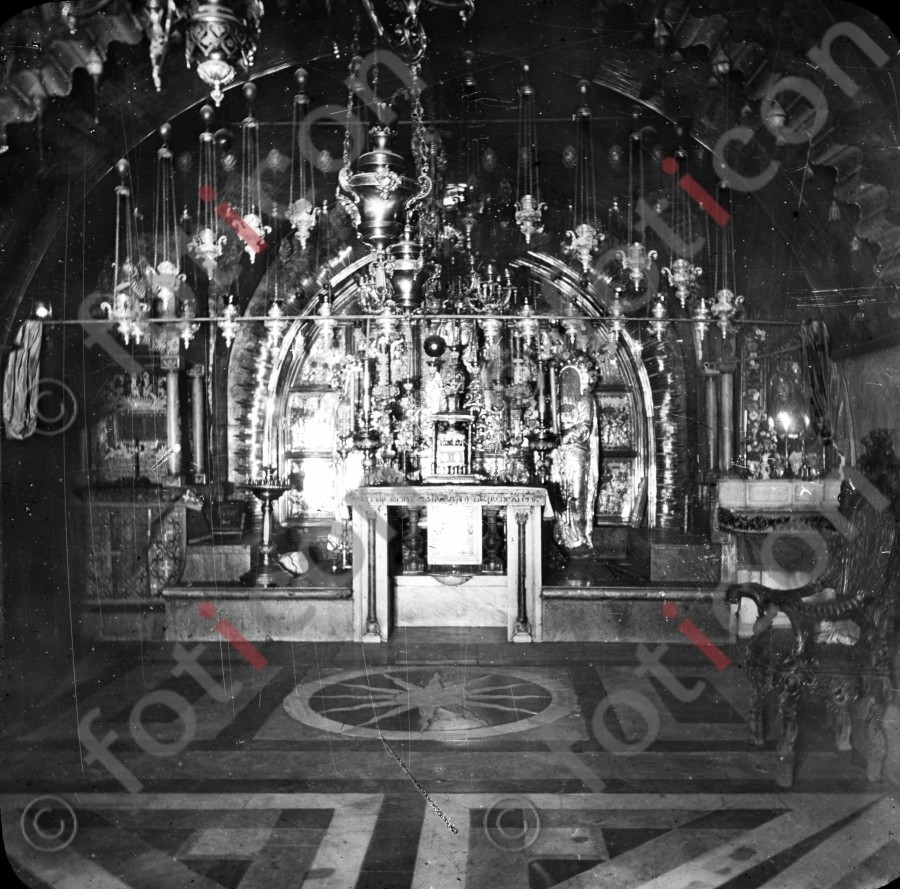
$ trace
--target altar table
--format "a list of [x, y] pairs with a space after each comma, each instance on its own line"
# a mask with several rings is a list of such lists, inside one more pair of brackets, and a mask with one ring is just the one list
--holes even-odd
[[[505, 593], [507, 639], [514, 642], [539, 642], [542, 636], [541, 581], [541, 520], [547, 494], [543, 488], [526, 486], [429, 485], [366, 486], [347, 493], [346, 502], [352, 508], [353, 554], [354, 639], [366, 642], [384, 642], [391, 636], [391, 596], [397, 594], [397, 579], [408, 575], [391, 576], [388, 554], [388, 542], [397, 531], [388, 524], [388, 508], [394, 506], [428, 510], [429, 505], [474, 506], [505, 511], [506, 570]], [[470, 568], [464, 567], [458, 575], [423, 574], [423, 581], [430, 577], [434, 596], [449, 597], [456, 590], [465, 589], [470, 596], [482, 588], [486, 596], [497, 590], [498, 576], [484, 573], [474, 557]], [[476, 548], [480, 562], [481, 545], [480, 528]]]

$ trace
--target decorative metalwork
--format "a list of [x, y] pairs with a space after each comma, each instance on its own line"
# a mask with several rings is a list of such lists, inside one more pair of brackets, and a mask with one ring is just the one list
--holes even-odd
[[128, 161], [122, 159], [115, 165], [121, 181], [115, 188], [116, 200], [115, 245], [114, 250], [112, 300], [102, 302], [101, 307], [117, 325], [126, 345], [133, 339], [137, 344], [148, 337], [151, 308], [149, 289], [142, 268], [146, 262], [139, 252], [131, 188], [125, 183], [131, 169]]
[[142, 14], [144, 29], [149, 40], [152, 77], [156, 91], [162, 91], [162, 80], [161, 71], [169, 45], [173, 23], [181, 17], [178, 7], [170, 0], [149, 0]]
[[386, 28], [375, 9], [373, 0], [362, 0], [363, 5], [379, 37], [384, 40], [395, 53], [408, 63], [415, 63], [421, 60], [426, 52], [428, 40], [418, 14], [423, 8], [438, 7], [458, 10], [463, 23], [467, 23], [475, 9], [475, 0], [406, 0], [401, 4], [390, 4], [396, 7], [402, 7], [406, 12], [405, 19]]
[[735, 296], [734, 292], [727, 288], [722, 288], [716, 292], [716, 300], [710, 307], [711, 314], [716, 317], [718, 325], [724, 337], [733, 331], [732, 320], [739, 312], [744, 300], [744, 296]]
[[516, 211], [515, 216], [516, 224], [520, 229], [525, 237], [526, 243], [530, 244], [533, 235], [544, 232], [544, 227], [541, 223], [542, 211], [547, 207], [546, 203], [540, 202], [538, 198], [529, 194], [525, 194], [516, 203]]
[[263, 5], [259, 0], [245, 0], [241, 3], [233, 0], [231, 6], [223, 0], [207, 0], [198, 5], [186, 23], [185, 36], [186, 61], [189, 67], [192, 61], [196, 63], [198, 76], [212, 89], [211, 97], [217, 106], [224, 96], [223, 88], [233, 82], [240, 68], [245, 73], [252, 67], [259, 36]]
[[605, 236], [593, 226], [586, 222], [576, 226], [574, 230], [569, 230], [566, 234], [570, 241], [564, 248], [566, 252], [574, 255], [581, 265], [585, 275], [591, 270], [592, 259]]
[[199, 113], [206, 129], [199, 135], [197, 198], [195, 228], [194, 234], [188, 244], [188, 252], [202, 267], [210, 280], [214, 278], [227, 238], [218, 231], [218, 217], [215, 211], [216, 187], [216, 164], [214, 136], [211, 129], [214, 111], [211, 105], [204, 105]]
[[667, 327], [668, 312], [664, 301], [660, 296], [654, 299], [651, 310], [652, 320], [648, 324], [648, 329], [650, 333], [656, 337], [657, 341], [661, 342], [665, 334]]
[[301, 250], [305, 249], [311, 234], [323, 209], [315, 206], [304, 197], [291, 202], [288, 206], [285, 216], [295, 231], [295, 235], [300, 244]]
[[692, 290], [697, 284], [703, 270], [698, 266], [693, 265], [689, 259], [680, 258], [673, 261], [670, 267], [663, 268], [662, 272], [675, 290], [675, 294], [682, 308], [685, 309]]
[[223, 310], [218, 322], [219, 327], [225, 341], [226, 347], [230, 347], [237, 333], [239, 312], [237, 308], [234, 304], [230, 295], [228, 301]]
[[259, 123], [252, 113], [252, 104], [257, 94], [257, 86], [249, 81], [243, 87], [243, 93], [248, 105], [248, 114], [241, 123], [242, 143], [242, 163], [240, 213], [241, 217], [241, 239], [244, 243], [244, 251], [248, 254], [251, 264], [255, 262], [257, 254], [266, 247], [265, 236], [272, 232], [272, 227], [264, 223], [262, 216], [263, 193], [262, 189], [259, 141]]
[[657, 257], [657, 250], [647, 251], [646, 247], [640, 242], [633, 242], [624, 250], [618, 250], [615, 254], [636, 290], [640, 288], [644, 280], [645, 275], [652, 267], [653, 262]]
[[421, 282], [424, 263], [422, 245], [412, 239], [411, 227], [406, 225], [402, 239], [390, 248], [391, 270], [390, 280], [398, 306], [406, 310], [416, 310], [422, 302]]
[[377, 250], [383, 250], [397, 241], [403, 230], [403, 224], [400, 219], [401, 213], [407, 213], [432, 192], [432, 179], [425, 173], [420, 173], [417, 182], [402, 174], [405, 167], [404, 159], [389, 148], [390, 128], [375, 125], [370, 132], [374, 147], [359, 158], [356, 174], [346, 164], [339, 172], [339, 188], [337, 196], [363, 242]]
[[179, 252], [176, 245], [177, 226], [173, 156], [167, 142], [171, 134], [171, 125], [165, 124], [159, 129], [164, 143], [157, 153], [157, 184], [154, 210], [153, 263], [147, 266], [145, 273], [151, 294], [158, 302], [157, 315], [164, 323], [154, 325], [151, 334], [151, 346], [162, 354], [177, 354], [179, 350], [179, 337], [187, 347], [200, 325], [192, 320], [196, 315], [194, 297], [183, 285], [187, 276], [181, 272]]
[[529, 64], [523, 64], [523, 74], [527, 80], [519, 87], [518, 124], [518, 142], [519, 150], [517, 172], [517, 200], [515, 206], [515, 221], [525, 237], [526, 244], [530, 244], [533, 236], [543, 232], [544, 228], [541, 221], [542, 211], [547, 208], [540, 198], [539, 170], [537, 152], [537, 137], [534, 100], [535, 91], [527, 79], [530, 69]]
[[703, 345], [705, 337], [710, 325], [709, 321], [710, 313], [706, 300], [701, 296], [697, 301], [693, 313], [692, 318], [694, 322], [694, 334], [698, 360], [702, 360], [703, 352]]
[[[299, 88], [292, 104], [292, 130], [293, 134], [290, 173], [289, 201], [285, 217], [290, 223], [300, 244], [301, 250], [305, 250], [310, 236], [324, 207], [320, 208], [316, 206], [314, 183], [313, 177], [308, 174], [307, 161], [304, 151], [300, 153], [299, 163], [296, 162], [296, 150], [301, 138], [300, 127], [310, 100], [306, 88], [309, 73], [303, 68], [298, 68], [293, 76]], [[296, 167], [298, 171], [297, 191], [295, 192], [294, 172]], [[299, 195], [295, 200], [295, 193]]]
[[589, 84], [585, 79], [578, 83], [582, 103], [575, 111], [576, 129], [576, 144], [572, 150], [572, 158], [575, 171], [575, 190], [573, 204], [573, 228], [566, 233], [571, 242], [564, 247], [565, 252], [573, 255], [581, 265], [585, 278], [590, 271], [593, 257], [606, 236], [599, 230], [593, 133], [591, 111], [585, 100]]
[[262, 503], [262, 525], [257, 564], [241, 577], [242, 584], [250, 586], [268, 587], [287, 586], [292, 576], [278, 565], [278, 549], [272, 539], [273, 505], [292, 486], [287, 479], [277, 478], [275, 466], [267, 466], [262, 469], [262, 477], [249, 479], [244, 486]]

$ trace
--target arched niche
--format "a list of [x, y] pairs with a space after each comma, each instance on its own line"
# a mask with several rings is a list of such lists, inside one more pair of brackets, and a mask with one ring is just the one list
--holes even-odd
[[[352, 322], [341, 317], [363, 315], [357, 299], [357, 277], [364, 272], [371, 258], [365, 256], [342, 263], [344, 268], [320, 282], [330, 284], [333, 316], [331, 369], [323, 367], [323, 325], [314, 316], [320, 308], [320, 292], [303, 297], [292, 309], [300, 318], [286, 318], [284, 329], [274, 336], [262, 322], [242, 325], [230, 356], [228, 388], [230, 479], [239, 483], [260, 466], [266, 455], [278, 464], [281, 473], [310, 480], [307, 494], [288, 495], [279, 502], [280, 519], [294, 524], [324, 524], [340, 513], [340, 503], [328, 502], [326, 475], [335, 476], [339, 470], [327, 446], [338, 433], [346, 433], [346, 395], [327, 381], [333, 367], [349, 354]], [[597, 355], [602, 371], [594, 393], [605, 430], [601, 428], [600, 479], [596, 519], [599, 524], [645, 523], [650, 527], [671, 525], [675, 512], [670, 490], [673, 474], [669, 465], [659, 463], [678, 451], [671, 429], [657, 422], [660, 386], [671, 381], [656, 382], [644, 361], [656, 362], [665, 345], [643, 343], [639, 325], [627, 322], [615, 345]], [[611, 325], [599, 294], [581, 284], [573, 269], [548, 254], [530, 252], [513, 263], [524, 270], [554, 307], [548, 317], [580, 316], [586, 328], [609, 341]], [[263, 281], [248, 306], [247, 315], [262, 316], [272, 291]], [[308, 431], [296, 432], [297, 414], [307, 414]]]

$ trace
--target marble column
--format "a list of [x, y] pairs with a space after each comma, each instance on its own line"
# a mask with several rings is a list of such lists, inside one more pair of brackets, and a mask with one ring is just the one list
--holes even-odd
[[527, 554], [526, 526], [529, 516], [529, 510], [516, 510], [515, 515], [518, 528], [518, 565], [517, 588], [517, 617], [515, 623], [515, 631], [512, 642], [532, 642], [533, 638], [527, 611], [526, 586]]
[[195, 484], [205, 484], [207, 479], [206, 470], [205, 397], [204, 379], [205, 371], [204, 365], [194, 365], [186, 371], [192, 382], [191, 402], [192, 406], [192, 426], [193, 448], [192, 478]]
[[719, 427], [720, 431], [719, 448], [719, 466], [721, 473], [731, 474], [734, 455], [734, 364], [722, 362], [720, 366], [719, 385]]
[[718, 464], [718, 403], [717, 384], [718, 370], [708, 363], [703, 366], [703, 373], [706, 383], [706, 419], [709, 465], [710, 471], [716, 471]]
[[362, 639], [363, 642], [381, 642], [381, 630], [377, 615], [376, 603], [377, 581], [376, 563], [377, 559], [376, 548], [376, 514], [372, 510], [367, 517], [367, 550], [366, 557], [367, 567], [365, 632]]
[[167, 443], [168, 461], [167, 465], [169, 481], [174, 484], [181, 484], [182, 465], [180, 419], [180, 393], [179, 389], [181, 364], [180, 355], [162, 355], [161, 360], [161, 368], [166, 371], [167, 413]]

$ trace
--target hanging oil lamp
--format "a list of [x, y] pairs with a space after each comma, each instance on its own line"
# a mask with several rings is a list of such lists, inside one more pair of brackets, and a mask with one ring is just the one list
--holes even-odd
[[[542, 212], [547, 206], [540, 200], [540, 194], [534, 97], [535, 93], [533, 86], [526, 80], [519, 88], [519, 151], [517, 171], [517, 200], [515, 206], [515, 222], [524, 235], [526, 243], [530, 245], [533, 235], [543, 232]], [[527, 79], [530, 67], [526, 62], [523, 66], [523, 73]]]
[[579, 91], [582, 97], [582, 104], [576, 109], [575, 190], [573, 205], [573, 228], [566, 233], [570, 243], [564, 246], [564, 251], [575, 257], [581, 266], [585, 277], [590, 273], [593, 258], [605, 236], [599, 229], [597, 206], [595, 167], [591, 109], [586, 103], [586, 96], [589, 83], [583, 79], [579, 84]]
[[297, 68], [294, 77], [300, 91], [294, 96], [292, 131], [295, 135], [293, 142], [288, 207], [285, 215], [294, 230], [295, 236], [300, 245], [301, 251], [305, 250], [310, 236], [324, 207], [320, 208], [315, 205], [315, 193], [312, 175], [307, 179], [307, 161], [302, 153], [299, 161], [298, 196], [295, 201], [294, 180], [294, 160], [293, 155], [300, 140], [300, 130], [309, 102], [309, 96], [305, 90], [309, 76], [304, 68]]

